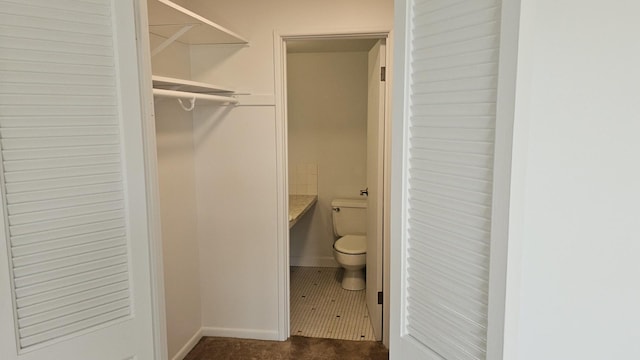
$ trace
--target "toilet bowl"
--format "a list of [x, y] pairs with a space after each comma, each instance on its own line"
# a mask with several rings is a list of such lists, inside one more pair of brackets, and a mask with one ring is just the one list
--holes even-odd
[[360, 199], [336, 199], [331, 202], [333, 213], [333, 223], [334, 233], [338, 238], [334, 243], [333, 248], [334, 258], [339, 265], [344, 268], [344, 272], [342, 280], [342, 288], [349, 290], [363, 290], [366, 286], [364, 269], [366, 265], [366, 212], [367, 204], [366, 200]]
[[366, 265], [366, 236], [358, 235], [347, 235], [338, 239], [334, 244], [334, 256], [339, 265], [344, 268], [344, 272], [342, 280], [342, 288], [349, 290], [361, 290], [366, 288], [364, 269]]

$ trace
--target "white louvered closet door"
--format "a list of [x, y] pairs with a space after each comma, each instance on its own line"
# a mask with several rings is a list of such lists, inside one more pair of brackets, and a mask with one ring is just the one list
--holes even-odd
[[403, 354], [393, 359], [459, 359], [480, 360], [486, 358], [492, 197], [497, 85], [501, 7], [501, 0], [407, 0], [406, 32], [405, 93], [406, 105], [403, 116], [405, 124], [405, 163], [402, 176], [403, 180], [402, 249], [400, 333]]
[[0, 224], [0, 358], [29, 360], [58, 359], [96, 360], [153, 359], [153, 353], [145, 180], [142, 146], [140, 94], [135, 38], [134, 1], [119, 0], [0, 0], [0, 173], [2, 201]]

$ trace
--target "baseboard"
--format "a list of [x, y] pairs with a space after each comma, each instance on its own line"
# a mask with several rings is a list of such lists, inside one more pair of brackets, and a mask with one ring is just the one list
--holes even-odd
[[332, 256], [324, 257], [298, 257], [290, 256], [290, 266], [315, 267], [340, 267], [339, 265]]
[[247, 329], [228, 328], [208, 327], [203, 327], [201, 331], [203, 336], [225, 337], [238, 338], [250, 339], [265, 340], [279, 340], [278, 331], [275, 330], [271, 331], [267, 330]]
[[203, 332], [202, 328], [197, 330], [195, 334], [189, 340], [178, 352], [172, 359], [173, 360], [183, 360], [187, 355], [197, 344], [202, 337], [202, 332]]
[[221, 337], [239, 338], [263, 340], [280, 340], [277, 331], [273, 331], [249, 329], [235, 329], [227, 328], [203, 327], [194, 334], [184, 346], [180, 349], [176, 355], [171, 358], [173, 360], [183, 360], [188, 354], [195, 347], [202, 337], [206, 336]]

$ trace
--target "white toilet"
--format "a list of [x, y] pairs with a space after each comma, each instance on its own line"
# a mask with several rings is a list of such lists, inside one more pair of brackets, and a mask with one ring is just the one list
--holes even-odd
[[334, 243], [334, 256], [337, 262], [345, 269], [342, 281], [342, 288], [349, 290], [361, 290], [365, 289], [365, 277], [364, 270], [366, 263], [366, 217], [367, 201], [362, 199], [334, 199], [331, 204], [333, 211], [333, 225], [334, 233], [338, 238]]

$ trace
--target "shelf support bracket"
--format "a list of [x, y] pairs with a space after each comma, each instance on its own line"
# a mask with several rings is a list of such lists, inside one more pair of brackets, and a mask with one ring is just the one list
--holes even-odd
[[156, 55], [162, 51], [195, 26], [195, 24], [188, 24], [190, 25], [186, 25], [180, 29], [174, 34], [170, 37], [168, 38], [151, 51], [151, 55], [152, 57]]

